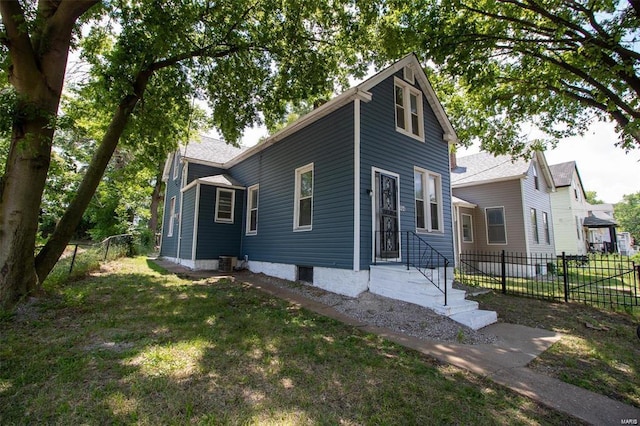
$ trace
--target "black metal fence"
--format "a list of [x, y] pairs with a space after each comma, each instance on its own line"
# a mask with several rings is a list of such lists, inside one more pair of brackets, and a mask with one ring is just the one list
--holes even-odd
[[640, 306], [640, 267], [627, 257], [616, 255], [591, 254], [587, 255], [568, 255], [564, 253], [559, 256], [540, 254], [527, 255], [520, 253], [508, 253], [504, 251], [496, 253], [469, 252], [460, 254], [460, 259], [455, 278], [463, 284], [494, 289], [503, 293], [553, 301], [576, 302], [602, 307], [623, 307]]
[[99, 251], [103, 261], [107, 260], [110, 250], [112, 250], [114, 246], [124, 247], [128, 257], [134, 254], [134, 238], [132, 234], [121, 234], [111, 236], [98, 243], [76, 243], [68, 244], [67, 247], [72, 247], [73, 249], [72, 253], [63, 254], [62, 259], [69, 257], [71, 258], [68, 273], [72, 273], [76, 262], [76, 258], [80, 251], [87, 250], [95, 250]]

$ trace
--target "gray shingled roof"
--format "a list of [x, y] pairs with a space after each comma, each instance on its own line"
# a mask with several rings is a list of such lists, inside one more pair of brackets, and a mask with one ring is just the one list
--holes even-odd
[[570, 186], [572, 182], [573, 176], [573, 172], [576, 167], [575, 161], [566, 162], [549, 166], [555, 183], [557, 187], [563, 187]]
[[248, 148], [246, 147], [236, 147], [218, 139], [205, 136], [200, 136], [199, 141], [198, 139], [190, 141], [186, 146], [180, 146], [181, 155], [188, 160], [198, 160], [221, 164], [225, 163], [240, 154]]
[[529, 161], [519, 158], [514, 161], [511, 156], [505, 155], [501, 155], [495, 156], [491, 153], [481, 152], [480, 153], [463, 157], [456, 158], [457, 167], [451, 171], [451, 179], [452, 185], [461, 185], [471, 183], [477, 183], [487, 181], [501, 180], [511, 178], [518, 178], [526, 174], [529, 168]]
[[594, 215], [589, 216], [584, 218], [583, 223], [584, 227], [595, 228], [608, 227], [617, 225], [615, 221], [608, 220], [598, 217]]

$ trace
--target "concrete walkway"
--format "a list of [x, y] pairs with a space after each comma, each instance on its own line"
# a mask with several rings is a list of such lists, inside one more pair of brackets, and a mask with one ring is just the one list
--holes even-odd
[[[390, 341], [418, 351], [439, 360], [489, 378], [493, 381], [556, 410], [566, 413], [591, 424], [600, 425], [640, 424], [640, 409], [611, 399], [607, 397], [538, 373], [525, 366], [561, 338], [559, 334], [545, 330], [504, 323], [497, 323], [484, 328], [485, 332], [498, 336], [496, 343], [481, 345], [471, 345], [423, 340], [402, 334], [385, 328], [369, 325], [347, 316], [326, 305], [306, 298], [298, 294], [274, 285], [254, 274], [242, 274], [242, 280], [257, 289], [320, 314], [359, 328], [366, 332], [376, 334]], [[191, 271], [179, 265], [160, 260], [154, 260], [158, 265], [178, 275], [198, 279], [216, 276], [225, 276], [214, 271]]]

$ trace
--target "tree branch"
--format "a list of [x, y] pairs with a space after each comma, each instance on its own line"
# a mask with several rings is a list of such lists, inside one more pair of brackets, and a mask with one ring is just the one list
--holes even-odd
[[619, 97], [619, 96], [603, 84], [593, 78], [588, 74], [582, 70], [564, 61], [533, 52], [528, 53], [542, 60], [553, 64], [578, 77], [594, 87], [609, 99], [615, 103], [618, 107], [626, 112], [631, 116], [635, 118], [640, 118], [640, 112], [636, 111]]
[[33, 50], [29, 34], [22, 28], [26, 27], [24, 12], [18, 0], [10, 0], [6, 1], [0, 1], [0, 14], [5, 28], [6, 38], [6, 44], [9, 48], [9, 55], [11, 59], [10, 79], [18, 92], [22, 91], [23, 87], [38, 78], [39, 71], [34, 50]]

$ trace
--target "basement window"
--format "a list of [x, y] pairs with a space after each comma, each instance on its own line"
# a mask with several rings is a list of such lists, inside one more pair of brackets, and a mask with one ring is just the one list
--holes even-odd
[[297, 266], [298, 277], [298, 281], [300, 281], [312, 284], [313, 282], [313, 267], [307, 266]]

